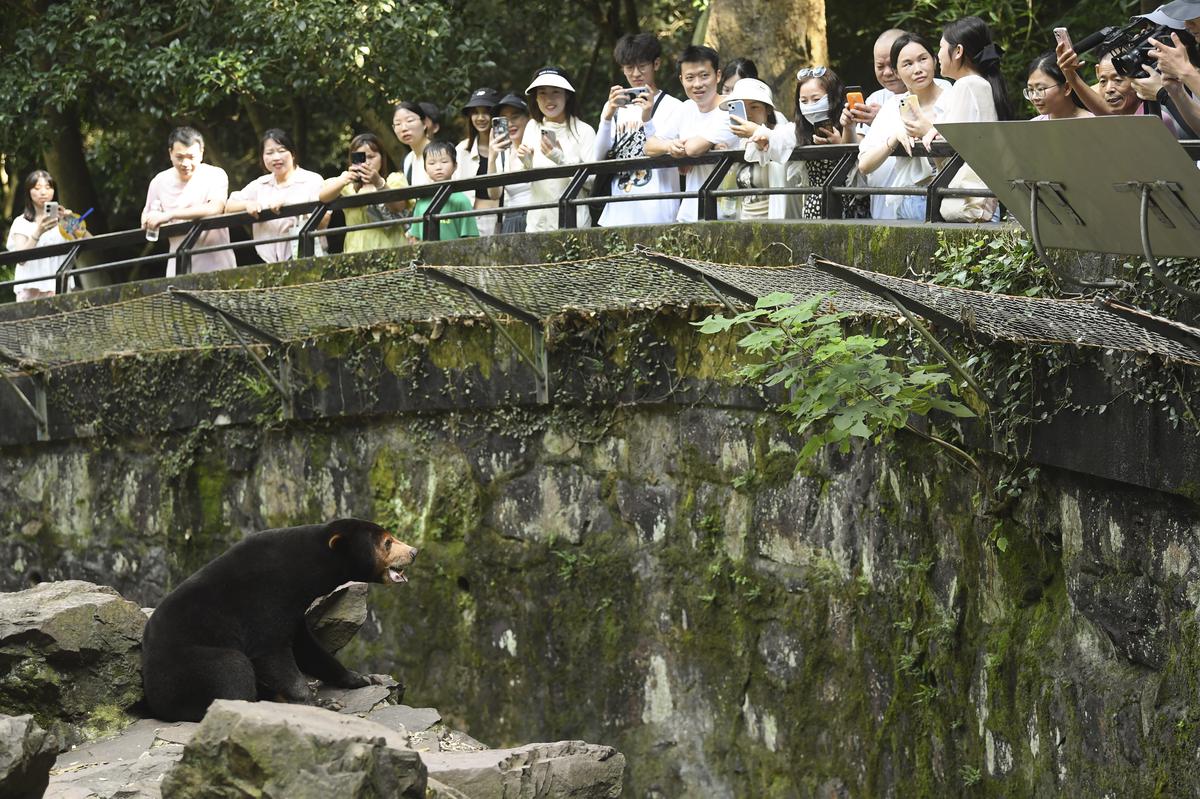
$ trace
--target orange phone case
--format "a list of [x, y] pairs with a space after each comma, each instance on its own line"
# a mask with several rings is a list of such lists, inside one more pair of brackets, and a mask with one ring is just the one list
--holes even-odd
[[854, 92], [847, 92], [846, 99], [847, 105], [853, 110], [858, 105], [864, 104], [864, 98], [861, 92], [856, 91]]

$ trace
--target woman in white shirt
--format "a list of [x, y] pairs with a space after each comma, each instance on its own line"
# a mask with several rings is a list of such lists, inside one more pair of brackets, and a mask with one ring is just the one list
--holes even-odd
[[[992, 122], [1011, 119], [1012, 115], [1005, 81], [1000, 69], [1001, 49], [994, 42], [990, 29], [982, 19], [976, 16], [968, 16], [952, 22], [944, 28], [939, 54], [942, 75], [956, 82], [947, 92], [940, 121], [953, 123], [974, 122]], [[973, 222], [991, 222], [998, 208], [996, 199], [970, 198], [950, 198], [942, 201], [941, 212], [946, 221]], [[964, 164], [948, 185], [955, 189], [986, 189], [986, 185], [968, 165]], [[910, 133], [924, 137], [936, 134], [936, 129], [931, 123], [922, 133], [921, 122], [910, 127]]]
[[[29, 174], [24, 182], [25, 205], [23, 214], [15, 218], [9, 230], [6, 246], [9, 251], [28, 249], [66, 242], [59, 228], [59, 222], [71, 213], [62, 207], [51, 208], [52, 213], [46, 214], [46, 205], [54, 200], [56, 188], [55, 180], [46, 170], [35, 170]], [[14, 287], [17, 302], [53, 296], [55, 292], [55, 274], [67, 255], [58, 255], [18, 263], [15, 270], [15, 279], [46, 277], [50, 279], [20, 284]]]
[[[517, 149], [519, 168], [534, 169], [588, 162], [593, 158], [595, 129], [578, 117], [575, 90], [564, 70], [554, 67], [547, 67], [538, 71], [525, 93], [536, 100], [530, 109], [533, 119], [526, 125], [521, 144]], [[536, 203], [556, 202], [570, 182], [569, 177], [533, 181], [531, 185], [531, 202]], [[528, 211], [527, 230], [532, 232], [558, 230], [558, 207]], [[590, 225], [590, 212], [586, 206], [577, 206], [576, 226], [582, 228]]]
[[[943, 95], [949, 93], [934, 82], [938, 62], [932, 44], [916, 34], [903, 34], [893, 43], [890, 55], [894, 70], [910, 93], [884, 105], [859, 147], [859, 171], [868, 175], [884, 164], [898, 143], [911, 155], [917, 130], [928, 131], [941, 116], [944, 107]], [[889, 187], [925, 186], [932, 180], [935, 173], [932, 159], [924, 157], [897, 157]], [[901, 219], [924, 220], [926, 208], [926, 197], [887, 195], [884, 204]]]
[[[457, 169], [454, 179], [465, 179], [488, 174], [494, 160], [490, 158], [490, 147], [493, 116], [501, 98], [498, 92], [489, 88], [481, 88], [474, 91], [462, 111], [468, 133], [467, 138], [457, 144]], [[464, 192], [472, 202], [474, 209], [496, 208], [499, 202], [490, 198], [486, 192]], [[497, 214], [475, 217], [480, 236], [489, 236], [496, 232]]]

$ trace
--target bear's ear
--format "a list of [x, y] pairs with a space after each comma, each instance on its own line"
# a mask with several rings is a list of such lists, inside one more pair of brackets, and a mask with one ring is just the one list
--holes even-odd
[[328, 539], [327, 544], [330, 549], [335, 549], [338, 542], [342, 537], [341, 533], [333, 532]]

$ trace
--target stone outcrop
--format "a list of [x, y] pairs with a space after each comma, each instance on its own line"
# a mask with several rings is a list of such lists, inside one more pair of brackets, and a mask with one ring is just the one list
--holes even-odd
[[[492, 749], [469, 753], [436, 753], [422, 754], [431, 776], [444, 786], [472, 799], [505, 799], [518, 796], [524, 799], [617, 799], [621, 793], [625, 758], [612, 747], [589, 744], [581, 741], [561, 741], [553, 743], [536, 743], [509, 749]], [[447, 799], [456, 794], [445, 792]]]
[[291, 799], [385, 799], [424, 799], [428, 772], [418, 752], [407, 748], [407, 735], [370, 721], [314, 707], [276, 703], [218, 700], [211, 707], [184, 750], [182, 760], [168, 772], [162, 783], [162, 799], [210, 799], [216, 796], [258, 795]]
[[48, 784], [50, 770], [57, 754], [57, 740], [39, 726], [30, 714], [20, 716], [0, 716], [0, 797], [7, 799], [38, 799], [42, 797]]
[[316, 600], [307, 613], [310, 627], [317, 640], [331, 653], [335, 653], [347, 644], [361, 628], [367, 617], [368, 610], [367, 606], [369, 587], [364, 583], [347, 583], [329, 594]]
[[80, 581], [44, 583], [23, 591], [0, 594], [0, 713], [33, 715], [41, 725], [55, 734], [63, 745], [124, 725], [124, 712], [142, 697], [139, 649], [146, 618], [137, 605], [124, 599], [114, 589]]

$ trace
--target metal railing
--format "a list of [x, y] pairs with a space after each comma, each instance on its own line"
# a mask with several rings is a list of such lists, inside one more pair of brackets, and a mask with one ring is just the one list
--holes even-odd
[[[49, 257], [66, 256], [56, 272], [56, 294], [70, 291], [73, 277], [176, 259], [176, 274], [189, 273], [192, 256], [222, 250], [236, 250], [266, 243], [296, 241], [299, 258], [314, 256], [317, 239], [330, 235], [421, 222], [424, 241], [438, 241], [441, 220], [557, 208], [559, 228], [575, 228], [578, 207], [666, 199], [696, 199], [699, 221], [717, 220], [717, 199], [753, 195], [821, 195], [824, 220], [843, 216], [838, 197], [892, 195], [926, 197], [926, 222], [940, 222], [940, 200], [951, 197], [995, 197], [989, 190], [947, 188], [963, 161], [946, 142], [937, 142], [927, 151], [918, 144], [913, 156], [944, 159], [934, 178], [927, 186], [899, 187], [847, 186], [847, 180], [856, 165], [859, 149], [856, 144], [798, 146], [789, 161], [833, 161], [836, 165], [820, 185], [729, 189], [719, 188], [731, 168], [744, 161], [742, 150], [712, 151], [695, 157], [675, 158], [664, 156], [601, 161], [479, 176], [465, 179], [335, 198], [328, 202], [313, 201], [283, 206], [276, 212], [264, 210], [257, 217], [241, 212], [164, 225], [159, 230], [168, 237], [183, 236], [176, 249], [86, 266], [76, 266], [80, 255], [146, 246], [143, 229], [121, 231], [58, 244], [0, 253], [0, 266]], [[669, 169], [710, 164], [713, 168], [698, 190], [626, 195], [580, 196], [589, 180], [642, 169]], [[441, 212], [452, 194], [567, 177], [568, 184], [554, 202], [450, 212]], [[412, 201], [430, 197], [430, 203], [422, 215], [320, 229], [320, 223], [327, 212], [380, 204]], [[294, 234], [195, 247], [204, 231], [242, 226], [275, 218], [306, 217]], [[0, 282], [0, 289], [49, 279], [43, 276]], [[1191, 157], [1200, 158], [1200, 141], [1181, 142]], [[892, 155], [907, 156], [898, 145]]]

